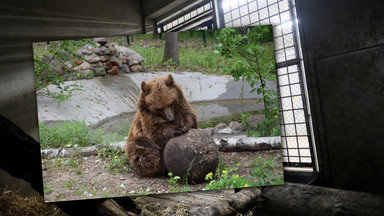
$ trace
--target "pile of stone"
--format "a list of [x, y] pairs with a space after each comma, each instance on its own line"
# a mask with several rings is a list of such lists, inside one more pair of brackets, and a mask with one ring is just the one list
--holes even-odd
[[75, 63], [78, 65], [72, 69], [78, 71], [80, 75], [88, 76], [86, 74], [93, 74], [94, 76], [98, 76], [108, 74], [117, 75], [115, 74], [143, 71], [143, 67], [142, 65], [144, 61], [143, 57], [141, 55], [126, 47], [120, 46], [116, 43], [109, 43], [107, 38], [94, 38], [93, 41], [96, 42], [96, 46], [90, 45], [92, 44], [87, 44], [76, 52], [77, 55], [82, 57], [85, 61], [81, 59], [77, 59]]
[[[203, 129], [203, 130], [211, 136], [217, 136], [230, 135], [234, 135], [242, 133], [247, 130], [245, 126], [244, 126], [240, 123], [236, 121], [231, 121], [228, 126], [224, 123], [220, 123], [214, 127], [207, 128]], [[247, 118], [249, 122], [254, 125], [264, 120], [264, 115], [251, 115]]]

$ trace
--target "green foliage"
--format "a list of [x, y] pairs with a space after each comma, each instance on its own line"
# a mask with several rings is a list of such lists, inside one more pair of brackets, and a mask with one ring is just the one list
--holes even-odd
[[[76, 55], [76, 51], [82, 47], [87, 44], [91, 44], [96, 45], [89, 39], [83, 39], [79, 40], [52, 41], [49, 45], [45, 45], [45, 43], [35, 43], [33, 48], [34, 54], [34, 61], [35, 81], [36, 89], [39, 90], [44, 88], [49, 85], [54, 85], [56, 88], [55, 92], [48, 89], [45, 90], [45, 94], [53, 98], [55, 102], [59, 104], [70, 99], [75, 91], [80, 91], [84, 88], [78, 82], [67, 85], [63, 82], [73, 76], [77, 77], [77, 74], [72, 74], [70, 70], [65, 67], [63, 69], [64, 74], [62, 75], [55, 72], [52, 68], [50, 64], [54, 59], [63, 64], [66, 62], [73, 65], [76, 58], [81, 59], [81, 56]], [[44, 58], [48, 59], [48, 63], [43, 61]]]
[[[271, 158], [269, 160], [261, 161], [261, 157], [259, 156], [255, 162], [251, 167], [254, 169], [250, 172], [251, 177], [258, 180], [258, 185], [258, 186], [269, 185], [275, 185], [282, 184], [284, 183], [282, 175], [277, 175], [274, 173], [276, 168], [274, 164], [277, 157]], [[276, 166], [283, 166], [280, 164]]]
[[39, 121], [40, 143], [42, 149], [53, 147], [53, 148], [58, 147], [73, 146], [76, 144], [79, 146], [87, 146], [91, 144], [91, 139], [84, 121], [80, 122], [76, 122], [64, 121], [63, 123], [49, 128], [49, 127]]
[[179, 188], [180, 187], [178, 182], [181, 178], [178, 176], [173, 176], [173, 173], [169, 172], [171, 173], [168, 173], [169, 178], [170, 177], [167, 181], [168, 181], [168, 186], [171, 192], [178, 192], [180, 191]]
[[[208, 40], [206, 48], [203, 44], [202, 38], [186, 37], [183, 39], [179, 38], [179, 65], [175, 66], [172, 64], [163, 64], [164, 46], [164, 40], [156, 39], [150, 39], [146, 37], [140, 37], [143, 35], [137, 35], [136, 38], [129, 48], [140, 54], [145, 60], [145, 66], [148, 71], [171, 71], [175, 72], [182, 71], [186, 71], [208, 73], [222, 73], [223, 69], [228, 63], [224, 57], [213, 53], [213, 48], [214, 40]], [[193, 33], [190, 34], [201, 34], [201, 32]]]
[[73, 182], [70, 180], [68, 180], [64, 185], [65, 187], [69, 187], [69, 188], [73, 186]]
[[131, 170], [129, 161], [122, 150], [118, 147], [114, 148], [109, 146], [108, 145], [114, 142], [119, 142], [124, 140], [124, 135], [128, 134], [129, 127], [124, 130], [118, 126], [113, 134], [106, 135], [100, 130], [93, 134], [92, 135], [91, 140], [95, 143], [101, 144], [105, 145], [98, 150], [98, 156], [104, 158], [102, 159], [110, 160], [110, 164], [105, 167], [110, 169], [112, 174], [116, 174], [122, 172], [128, 172]]
[[[131, 170], [128, 158], [124, 155], [123, 150], [122, 152], [120, 148], [115, 149], [117, 150], [112, 151], [112, 157], [110, 157], [111, 163], [105, 167], [110, 169], [112, 174], [114, 175], [121, 172], [128, 172]], [[113, 156], [114, 155], [116, 156]]]
[[216, 46], [215, 53], [218, 53], [233, 63], [224, 68], [227, 73], [231, 74], [235, 81], [243, 80], [241, 82], [247, 81], [252, 88], [251, 93], [256, 92], [263, 96], [258, 102], [264, 102], [264, 113], [266, 120], [255, 126], [255, 129], [262, 131], [247, 135], [267, 136], [280, 134], [279, 127], [275, 127], [274, 120], [275, 116], [278, 116], [278, 103], [277, 94], [275, 91], [266, 89], [266, 80], [276, 79], [275, 70], [273, 58], [271, 58], [271, 55], [267, 55], [268, 51], [265, 45], [259, 42], [270, 38], [271, 30], [270, 26], [259, 26], [257, 27], [248, 28], [246, 35], [239, 34], [237, 30], [233, 28], [226, 29], [222, 29], [218, 37], [219, 42]]
[[[173, 173], [169, 172], [168, 175], [170, 178], [166, 181], [168, 182], [168, 186], [171, 192], [188, 192], [192, 190], [188, 184], [188, 179], [187, 181], [188, 175], [188, 174], [182, 178], [179, 176], [173, 176]], [[189, 173], [189, 172], [190, 171], [186, 172]]]
[[121, 126], [117, 126], [112, 134], [107, 134], [101, 130], [99, 128], [95, 133], [91, 133], [91, 139], [92, 143], [99, 144], [103, 144], [107, 145], [113, 142], [116, 142], [123, 141], [125, 136], [127, 136], [130, 127], [131, 126], [127, 125], [122, 127]]
[[[54, 126], [50, 127], [39, 121], [40, 143], [42, 149], [50, 148], [65, 147], [73, 147], [74, 145], [83, 146], [88, 146], [94, 144], [104, 144], [106, 145], [115, 142], [123, 141], [129, 130], [129, 126], [125, 127], [116, 126], [116, 132], [110, 134], [106, 134], [99, 129], [95, 133], [91, 133], [88, 129], [84, 120], [82, 121], [77, 121], [73, 122], [69, 121], [64, 121], [61, 123]], [[109, 153], [106, 153], [107, 156]]]
[[[238, 171], [238, 167], [235, 167], [230, 169], [226, 168], [220, 172], [220, 169], [218, 168], [215, 175], [212, 172], [206, 175], [205, 179], [210, 181], [206, 186], [207, 191], [208, 190], [215, 189], [238, 188], [247, 187], [251, 185], [249, 181], [243, 176], [239, 176], [239, 175], [235, 173]], [[217, 178], [217, 180], [216, 180], [212, 178]]]
[[44, 188], [43, 191], [44, 189], [44, 194], [47, 194], [53, 191], [53, 188], [49, 186], [44, 184]]
[[[278, 185], [284, 183], [282, 174], [278, 173], [281, 169], [282, 164], [275, 165], [277, 157], [267, 159], [269, 160], [262, 161], [260, 155], [253, 165], [251, 165], [250, 176], [242, 176], [237, 174], [238, 170], [242, 164], [237, 162], [237, 166], [232, 168], [225, 167], [222, 163], [217, 169], [215, 175], [212, 172], [206, 175], [205, 179], [210, 181], [206, 186], [206, 190], [215, 189], [238, 188], [258, 186], [267, 185]], [[279, 167], [280, 169], [276, 169]]]

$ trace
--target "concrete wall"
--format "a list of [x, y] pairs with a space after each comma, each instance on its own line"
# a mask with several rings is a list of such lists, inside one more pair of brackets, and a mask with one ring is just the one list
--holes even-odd
[[42, 0], [29, 1], [23, 0], [15, 0], [13, 1], [2, 1], [0, 4], [0, 114], [7, 118], [19, 126], [27, 133], [36, 139], [38, 138], [37, 113], [34, 81], [32, 41], [38, 41], [72, 39], [90, 37], [135, 34], [143, 33], [142, 28], [141, 6], [139, 0], [112, 0], [108, 1], [100, 0], [84, 0], [80, 1], [70, 0], [52, 0], [48, 1]]
[[380, 193], [384, 193], [384, 142], [384, 51], [384, 1], [344, 0], [337, 1], [329, 0], [314, 1], [296, 0], [299, 19], [301, 37], [303, 45], [307, 79], [308, 79], [311, 108], [313, 113], [316, 143], [318, 147], [321, 174], [320, 183], [326, 185], [346, 189]]

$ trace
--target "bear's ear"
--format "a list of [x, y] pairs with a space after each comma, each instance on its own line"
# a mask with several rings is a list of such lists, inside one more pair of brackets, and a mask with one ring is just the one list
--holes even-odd
[[169, 74], [165, 81], [166, 85], [168, 86], [172, 86], [174, 82], [173, 78], [171, 74]]
[[141, 87], [141, 88], [144, 94], [148, 94], [150, 90], [150, 87], [143, 81], [142, 80]]

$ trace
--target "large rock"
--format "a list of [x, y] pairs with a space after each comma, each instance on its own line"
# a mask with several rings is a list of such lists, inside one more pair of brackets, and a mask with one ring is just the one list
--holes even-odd
[[100, 57], [95, 54], [91, 54], [93, 55], [90, 55], [86, 57], [85, 58], [88, 63], [92, 64], [100, 62]]
[[91, 44], [87, 44], [85, 45], [75, 53], [80, 56], [86, 55], [89, 55], [93, 53], [93, 48], [94, 48]]
[[117, 75], [119, 71], [119, 67], [117, 66], [112, 66], [112, 69], [108, 70], [107, 73], [113, 75]]
[[118, 46], [117, 44], [113, 43], [112, 42], [113, 47], [117, 50], [116, 51], [119, 55], [120, 60], [123, 56], [128, 57], [133, 61], [136, 61], [140, 63], [141, 63], [145, 60], [144, 59], [141, 55], [134, 51], [126, 47], [122, 46]]
[[115, 55], [116, 51], [116, 48], [112, 47], [107, 48], [110, 50], [110, 55]]
[[239, 133], [243, 131], [244, 129], [241, 124], [242, 123], [240, 123], [236, 121], [232, 121], [231, 123], [230, 121], [229, 128], [235, 133]]
[[99, 38], [95, 38], [94, 37], [93, 42], [97, 42], [98, 43], [102, 46], [106, 44], [108, 41], [108, 39], [104, 37], [97, 37]]
[[107, 55], [102, 55], [100, 56], [99, 57], [101, 62], [103, 62], [108, 61], [110, 57]]
[[93, 50], [95, 54], [100, 55], [110, 55], [111, 53], [110, 49], [106, 48], [105, 46], [101, 46], [101, 47], [94, 48]]
[[113, 66], [119, 66], [119, 59], [114, 56], [111, 56], [109, 60], [110, 64]]
[[215, 172], [219, 162], [218, 147], [215, 143], [212, 137], [202, 130], [192, 129], [187, 133], [169, 140], [164, 150], [164, 161], [167, 168], [175, 176], [186, 177], [190, 183], [191, 182], [200, 183], [204, 181], [206, 175], [211, 172]]
[[79, 68], [81, 69], [79, 70], [91, 70], [92, 68], [91, 64], [90, 64], [87, 62], [82, 62], [84, 63], [80, 64]]
[[76, 59], [75, 64], [78, 66], [82, 64], [83, 62], [84, 61], [80, 59]]
[[130, 67], [130, 71], [133, 72], [142, 71], [142, 67], [139, 65], [134, 65]]
[[124, 73], [129, 73], [130, 72], [130, 68], [125, 64], [122, 64], [122, 66], [119, 71], [119, 72]]

